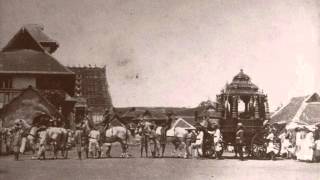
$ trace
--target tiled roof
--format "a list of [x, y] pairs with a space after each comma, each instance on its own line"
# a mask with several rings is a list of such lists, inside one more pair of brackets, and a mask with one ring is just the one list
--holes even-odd
[[195, 112], [197, 111], [199, 116], [201, 113], [201, 112], [205, 111], [207, 107], [203, 106], [197, 106], [199, 107], [184, 109], [176, 112], [177, 115], [182, 116], [195, 116]]
[[197, 121], [196, 123], [195, 118], [194, 116], [180, 116], [180, 117], [190, 124], [194, 126], [195, 124], [196, 126]]
[[300, 116], [299, 120], [308, 124], [315, 124], [320, 122], [320, 103], [317, 103], [313, 104], [311, 103], [307, 105], [304, 110]]
[[42, 25], [34, 24], [26, 24], [28, 25], [24, 25], [23, 28], [25, 28], [31, 35], [36, 41], [41, 42], [52, 42], [56, 43], [58, 42], [54, 40], [49, 37], [44, 33], [43, 34], [44, 27]]
[[12, 51], [4, 52], [0, 52], [0, 73], [16, 73], [43, 74], [74, 74], [74, 73], [62, 65], [54, 58], [50, 55], [44, 52], [35, 51], [30, 49], [23, 49], [21, 50]]
[[290, 103], [282, 108], [271, 117], [271, 123], [283, 122], [287, 123], [292, 122], [299, 122], [304, 124], [308, 124], [310, 125], [320, 123], [320, 99], [318, 94], [314, 92], [311, 96], [297, 97], [291, 99]]
[[21, 49], [32, 49], [38, 51], [43, 51], [41, 52], [48, 51], [46, 52], [51, 53], [55, 52], [58, 47], [59, 47], [58, 42], [50, 38], [44, 33], [43, 32], [43, 26], [35, 24], [29, 24], [24, 26], [14, 35], [14, 36], [3, 49], [2, 51], [9, 51]]
[[275, 112], [271, 118], [271, 123], [282, 122], [290, 122], [294, 117], [301, 106], [306, 97], [306, 96], [302, 97], [296, 97], [292, 98], [290, 102], [286, 106], [279, 110], [279, 112]]
[[186, 121], [184, 120], [186, 119], [180, 118], [178, 119], [177, 120], [174, 124], [174, 127], [187, 128], [194, 128], [194, 129], [196, 128]]
[[4, 106], [3, 111], [1, 114], [1, 118], [3, 121], [3, 126], [6, 127], [11, 127], [16, 119], [23, 119], [27, 121], [27, 123], [31, 125], [34, 118], [39, 115], [44, 113], [53, 116], [60, 116], [61, 118], [61, 115], [55, 107], [44, 97], [40, 94], [40, 92], [31, 87], [30, 87], [25, 90], [8, 104]]
[[239, 91], [240, 92], [246, 93], [247, 92], [253, 93], [258, 91], [258, 87], [254, 84], [251, 82], [251, 78], [246, 74], [244, 73], [242, 69], [241, 69], [239, 73], [234, 77], [232, 82], [228, 85], [227, 86], [227, 90], [229, 93], [233, 92], [231, 93], [235, 92], [235, 93]]
[[143, 113], [144, 112], [134, 109], [130, 109], [128, 110], [120, 116], [124, 118], [129, 118], [133, 119], [138, 117], [139, 115]]

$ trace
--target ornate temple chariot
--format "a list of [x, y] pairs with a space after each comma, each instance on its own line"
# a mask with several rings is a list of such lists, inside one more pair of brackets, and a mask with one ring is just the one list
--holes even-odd
[[237, 123], [241, 122], [243, 124], [245, 132], [246, 145], [250, 147], [252, 143], [252, 139], [255, 134], [261, 130], [264, 121], [270, 119], [268, 102], [267, 95], [261, 91], [259, 89], [256, 85], [251, 82], [251, 78], [246, 74], [241, 69], [239, 73], [235, 76], [230, 84], [226, 84], [226, 87], [222, 90], [220, 94], [216, 96], [218, 104], [217, 111], [220, 113], [221, 119], [220, 123], [221, 129], [225, 143], [230, 144], [235, 144], [235, 134], [237, 129]]

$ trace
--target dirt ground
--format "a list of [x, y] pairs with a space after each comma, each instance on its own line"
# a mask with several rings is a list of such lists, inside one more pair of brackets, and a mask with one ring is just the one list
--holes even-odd
[[231, 158], [231, 154], [225, 154], [227, 155], [223, 160], [203, 159], [185, 159], [169, 157], [171, 155], [170, 150], [166, 151], [167, 156], [164, 158], [140, 158], [138, 147], [131, 147], [130, 152], [134, 156], [126, 159], [119, 158], [121, 150], [119, 147], [113, 147], [112, 154], [113, 158], [91, 159], [77, 160], [74, 150], [70, 154], [69, 159], [47, 160], [31, 160], [31, 154], [23, 155], [19, 161], [13, 161], [13, 156], [0, 156], [0, 180], [32, 179], [36, 180], [39, 179], [43, 180], [47, 179], [51, 180], [62, 179], [108, 179], [112, 180], [125, 179], [153, 180], [188, 179], [204, 180], [227, 179], [233, 180], [236, 179], [250, 179], [269, 180], [284, 179], [289, 180], [293, 179], [300, 180], [320, 180], [320, 163], [308, 163], [291, 160], [284, 160], [278, 159], [277, 161], [261, 160], [251, 160], [241, 161]]

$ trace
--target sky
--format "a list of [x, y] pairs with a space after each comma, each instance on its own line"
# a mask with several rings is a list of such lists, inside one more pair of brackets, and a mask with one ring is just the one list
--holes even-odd
[[43, 24], [44, 32], [59, 42], [60, 46], [53, 56], [57, 58], [62, 64], [79, 66], [88, 65], [106, 66], [108, 83], [114, 106], [174, 106], [193, 107], [205, 100], [213, 100], [227, 82], [231, 82], [233, 77], [242, 69], [251, 77], [252, 81], [268, 94], [270, 107], [274, 109], [281, 104], [285, 104], [292, 96], [301, 96], [320, 91], [319, 79], [320, 57], [320, 3], [316, 0], [212, 0], [118, 0], [54, 0], [0, 0], [0, 47], [4, 47], [22, 25], [32, 23]]

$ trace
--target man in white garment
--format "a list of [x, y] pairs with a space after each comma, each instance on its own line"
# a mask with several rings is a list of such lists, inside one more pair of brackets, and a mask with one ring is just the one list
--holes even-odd
[[100, 148], [99, 144], [100, 136], [100, 132], [95, 128], [91, 130], [89, 134], [89, 152], [93, 158], [98, 158], [100, 154]]
[[221, 156], [221, 152], [223, 149], [222, 144], [223, 138], [220, 130], [218, 125], [215, 125], [214, 139], [215, 153], [215, 157], [218, 159], [222, 158], [219, 156]]
[[270, 131], [267, 137], [266, 138], [268, 141], [267, 150], [267, 154], [269, 154], [271, 158], [271, 160], [276, 160], [275, 155], [277, 154], [277, 150], [274, 143], [275, 139], [275, 137], [274, 130], [272, 129], [270, 129]]
[[305, 138], [302, 139], [301, 150], [300, 154], [297, 157], [298, 160], [305, 161], [309, 161], [309, 162], [313, 161], [314, 153], [315, 144], [314, 141], [314, 136], [312, 131], [306, 130]]
[[203, 134], [204, 136], [203, 131], [201, 131], [198, 127], [196, 131], [197, 135], [196, 140], [195, 142], [191, 144], [190, 148], [190, 152], [194, 151], [193, 152], [193, 157], [197, 158], [202, 155], [202, 150], [203, 136]]
[[281, 140], [281, 149], [280, 153], [283, 158], [289, 158], [289, 148], [292, 146], [290, 142], [290, 134], [285, 128], [285, 130], [279, 137]]

